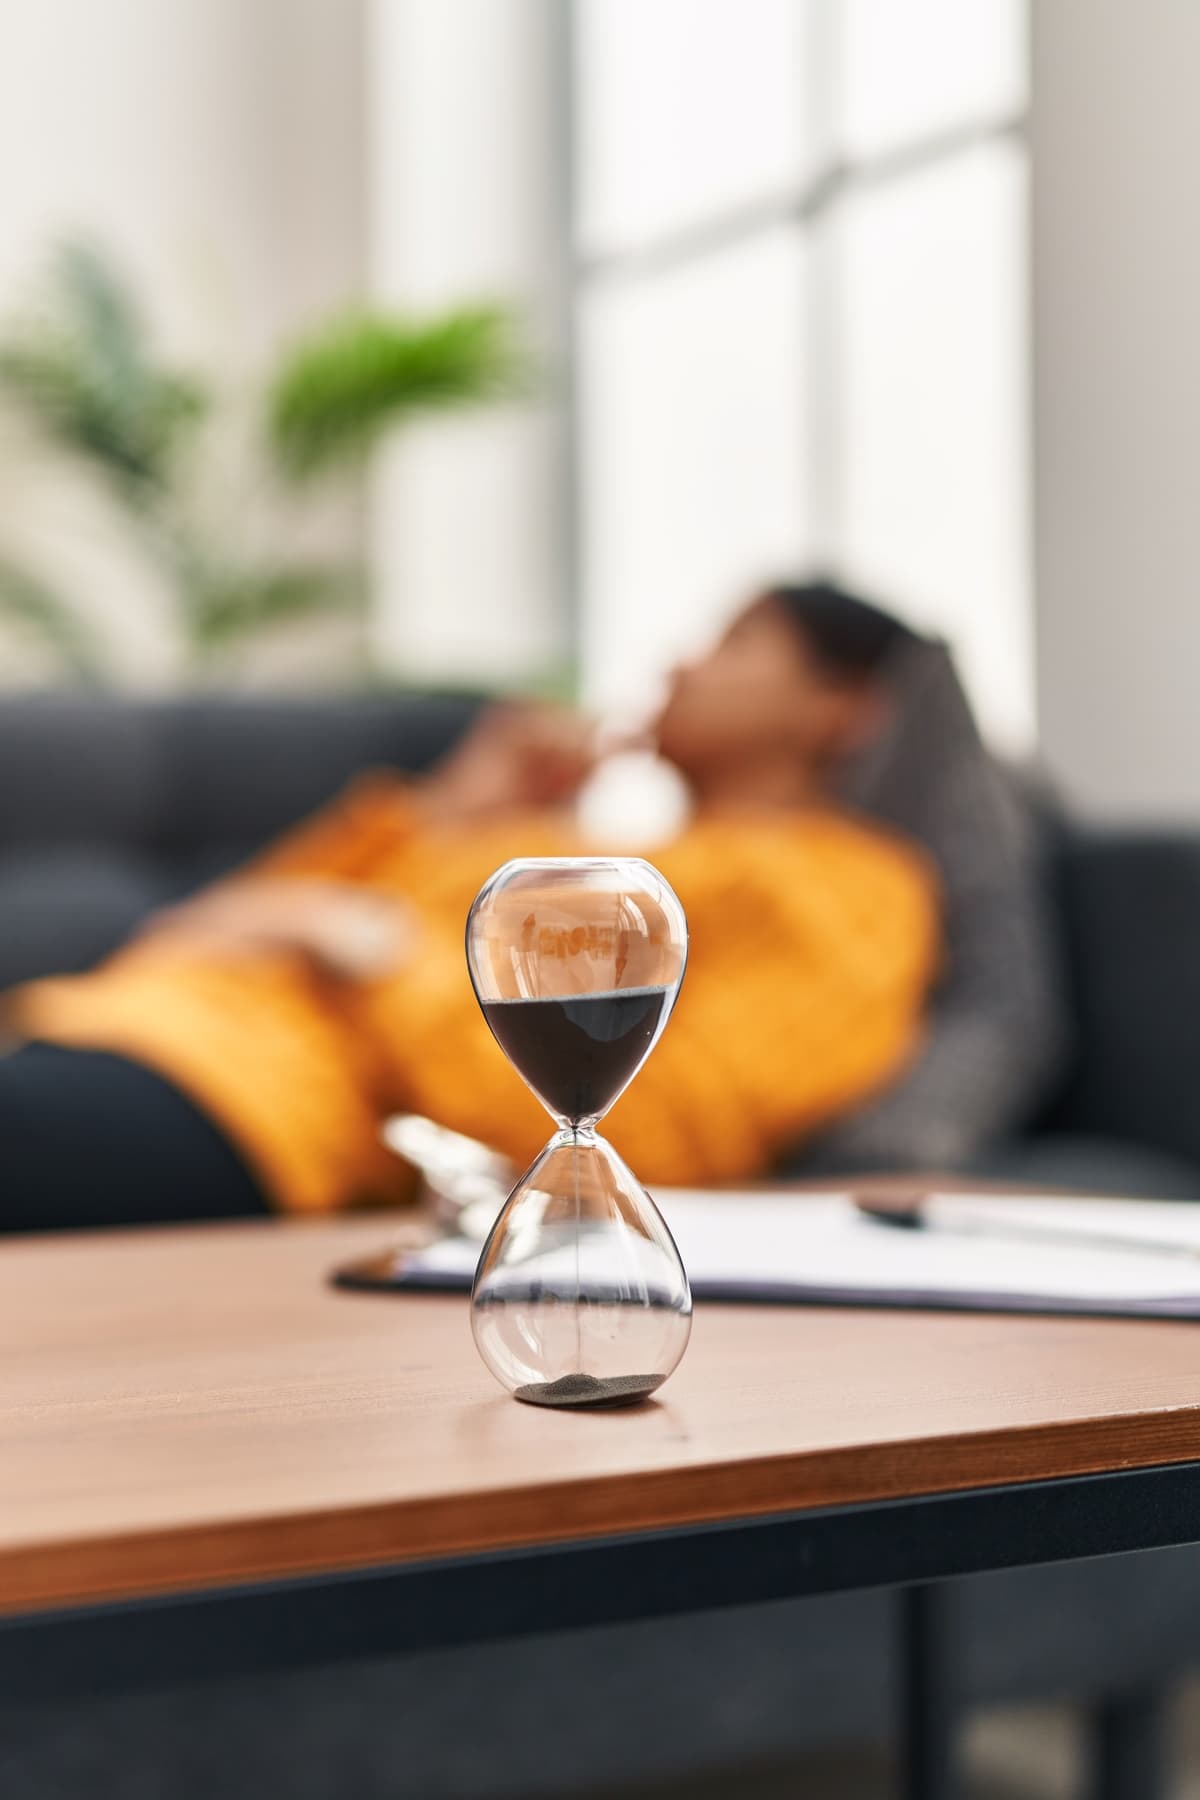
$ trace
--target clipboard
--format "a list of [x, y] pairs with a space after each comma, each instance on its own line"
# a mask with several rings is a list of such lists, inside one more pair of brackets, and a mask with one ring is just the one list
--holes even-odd
[[[785, 1189], [738, 1192], [659, 1189], [654, 1198], [677, 1241], [696, 1299], [715, 1302], [856, 1306], [1200, 1320], [1200, 1203], [988, 1195], [982, 1214], [974, 1197], [938, 1196], [943, 1224], [934, 1229], [900, 1230], [861, 1211], [850, 1194], [808, 1194]], [[399, 1249], [335, 1271], [334, 1281], [343, 1287], [448, 1293], [469, 1291], [481, 1244], [449, 1235], [417, 1248]], [[947, 1206], [957, 1198], [974, 1206], [971, 1222], [956, 1229]], [[1008, 1219], [1022, 1229], [1004, 1230]]]

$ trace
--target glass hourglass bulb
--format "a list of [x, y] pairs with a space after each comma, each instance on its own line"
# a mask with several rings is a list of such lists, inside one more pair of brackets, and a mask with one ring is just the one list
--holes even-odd
[[636, 1402], [654, 1391], [676, 1367], [686, 1348], [691, 1326], [691, 1295], [679, 1253], [650, 1195], [594, 1127], [637, 1074], [665, 1027], [683, 979], [687, 948], [686, 920], [676, 895], [652, 865], [638, 858], [561, 858], [509, 862], [491, 877], [474, 901], [467, 922], [467, 960], [477, 999], [499, 1046], [560, 1128], [511, 1192], [483, 1248], [472, 1289], [471, 1318], [476, 1347], [496, 1378], [519, 1399], [541, 1405], [576, 1407]]

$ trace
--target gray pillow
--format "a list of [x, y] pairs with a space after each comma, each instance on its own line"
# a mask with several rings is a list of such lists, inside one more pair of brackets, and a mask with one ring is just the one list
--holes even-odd
[[1050, 904], [1034, 812], [1017, 781], [996, 762], [983, 743], [946, 645], [919, 638], [902, 646], [884, 672], [893, 700], [890, 722], [876, 742], [844, 768], [839, 793], [845, 803], [923, 845], [936, 863], [943, 884], [946, 961], [929, 1009], [926, 1039], [914, 1062], [885, 1094], [836, 1126], [806, 1152], [803, 1164], [810, 1170], [960, 1167], [1032, 1116], [1052, 1087], [1066, 1048], [1066, 1015]]

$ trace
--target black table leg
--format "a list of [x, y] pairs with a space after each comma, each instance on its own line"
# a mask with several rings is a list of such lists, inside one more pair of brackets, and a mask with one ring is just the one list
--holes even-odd
[[931, 1583], [905, 1587], [899, 1591], [900, 1624], [899, 1641], [899, 1785], [903, 1800], [953, 1800], [957, 1790], [955, 1763], [957, 1711], [953, 1696], [953, 1653], [951, 1644], [949, 1583]]
[[1158, 1689], [1106, 1698], [1089, 1714], [1089, 1771], [1088, 1800], [1165, 1800], [1167, 1792], [1164, 1695]]

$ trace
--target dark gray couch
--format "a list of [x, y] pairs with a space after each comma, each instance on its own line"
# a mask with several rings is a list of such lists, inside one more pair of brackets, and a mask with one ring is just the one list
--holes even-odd
[[[356, 1794], [358, 1799], [550, 1795], [763, 1756], [791, 1756], [814, 1744], [887, 1733], [895, 1682], [894, 1595], [870, 1593], [474, 1651], [77, 1708], [69, 1716], [0, 1713], [0, 1786], [6, 1796], [224, 1796]], [[370, 764], [421, 768], [451, 742], [475, 709], [471, 700], [381, 696], [350, 700], [187, 700], [130, 704], [71, 697], [0, 704], [0, 986], [53, 970], [83, 968], [118, 943], [145, 913], [234, 865]], [[1149, 1193], [1200, 1194], [1200, 1113], [1191, 1088], [1200, 1053], [1200, 841], [1060, 829], [1050, 863], [1073, 974], [1078, 1056], [1061, 1096], [1024, 1137], [989, 1153], [992, 1171]], [[1088, 1702], [1138, 1693], [1200, 1656], [1200, 1559], [1190, 1550], [954, 1584], [962, 1701], [1057, 1694]]]
[[57, 695], [0, 703], [0, 988], [39, 974], [84, 968], [111, 949], [150, 911], [225, 872], [332, 796], [361, 769], [374, 765], [421, 769], [453, 741], [479, 704], [467, 698], [367, 696], [350, 700], [233, 700], [195, 696], [167, 702], [132, 702]]
[[[115, 946], [146, 913], [228, 869], [337, 792], [357, 771], [372, 764], [419, 770], [450, 744], [479, 704], [468, 697], [374, 695], [349, 699], [233, 699], [200, 697], [136, 703], [69, 697], [6, 701], [0, 708], [0, 988], [42, 973], [83, 968]], [[1194, 1071], [1200, 1068], [1200, 837], [1089, 831], [1057, 821], [1051, 825], [1049, 865], [1071, 976], [1076, 1055], [1062, 1092], [1019, 1140], [990, 1147], [979, 1167], [987, 1173], [1129, 1193], [1200, 1196], [1200, 1102], [1193, 1094]]]

